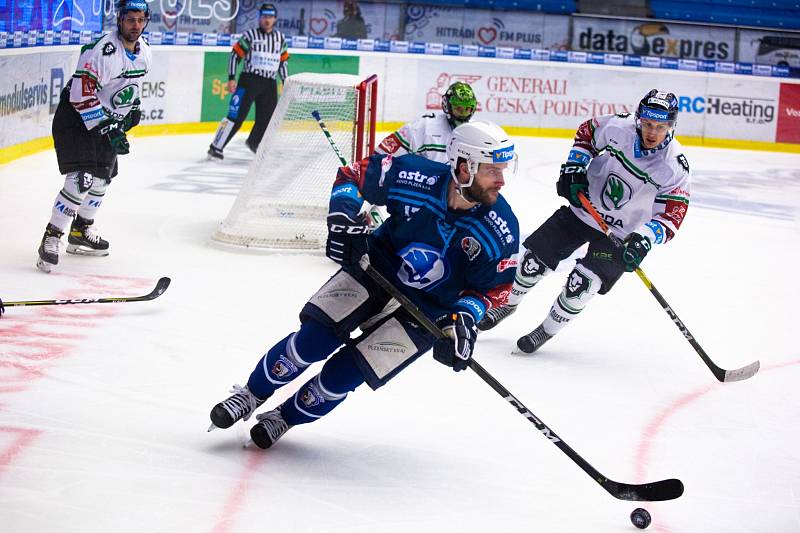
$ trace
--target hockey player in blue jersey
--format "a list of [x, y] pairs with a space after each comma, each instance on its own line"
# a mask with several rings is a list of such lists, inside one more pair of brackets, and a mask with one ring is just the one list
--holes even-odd
[[[313, 295], [300, 312], [301, 327], [273, 346], [257, 363], [245, 386], [234, 385], [232, 396], [216, 405], [210, 413], [212, 427], [227, 428], [239, 420], [247, 420], [278, 388], [297, 378], [311, 363], [327, 359], [320, 372], [277, 408], [257, 416], [258, 423], [249, 431], [254, 444], [266, 450], [292, 426], [312, 422], [330, 412], [363, 382], [376, 390], [432, 347], [434, 358], [457, 371], [465, 369], [473, 351], [477, 335], [476, 324], [490, 308], [504, 301], [514, 279], [519, 241], [518, 221], [500, 192], [507, 178], [516, 173], [516, 153], [504, 130], [491, 123], [476, 121], [456, 127], [446, 149], [450, 164], [441, 164], [412, 154], [396, 158], [379, 153], [339, 171], [332, 190], [328, 220], [329, 236], [325, 253], [342, 268]], [[372, 265], [440, 326], [449, 337], [437, 341], [362, 271], [358, 261], [366, 252]], [[386, 207], [390, 217], [371, 234], [362, 213], [365, 201]], [[361, 333], [350, 338], [357, 327]]]

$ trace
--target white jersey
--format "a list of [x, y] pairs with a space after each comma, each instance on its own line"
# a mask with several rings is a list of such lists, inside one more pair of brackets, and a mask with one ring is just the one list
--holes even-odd
[[406, 124], [390, 135], [383, 139], [374, 152], [399, 156], [408, 153], [415, 154], [436, 162], [447, 163], [446, 147], [453, 130], [444, 114], [440, 112], [434, 112], [423, 115], [413, 122]]
[[[688, 209], [690, 193], [690, 171], [680, 143], [674, 139], [648, 151], [642, 147], [632, 115], [609, 115], [595, 118], [583, 123], [578, 130], [569, 161], [585, 165], [588, 161], [589, 197], [616, 236], [623, 238], [634, 231], [648, 237], [653, 244], [661, 244], [671, 239], [679, 229]], [[581, 208], [571, 207], [574, 214], [589, 226], [600, 229], [591, 215]]]
[[136, 41], [134, 53], [126, 51], [116, 29], [93, 43], [86, 45], [82, 48], [77, 67], [70, 83], [70, 102], [80, 115], [87, 129], [91, 130], [107, 117], [122, 120], [128, 113], [135, 100], [139, 99], [141, 92], [140, 83], [149, 70], [152, 58], [149, 45], [141, 37]]

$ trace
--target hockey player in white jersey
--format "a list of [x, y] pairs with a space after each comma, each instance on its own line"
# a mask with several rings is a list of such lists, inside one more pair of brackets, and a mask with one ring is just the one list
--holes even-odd
[[[634, 117], [627, 114], [596, 117], [580, 125], [566, 163], [562, 165], [556, 191], [572, 205], [560, 208], [524, 241], [524, 255], [518, 265], [514, 283], [507, 304], [489, 310], [477, 327], [485, 332], [515, 311], [525, 294], [564, 259], [585, 243], [589, 243], [588, 251], [569, 274], [567, 281], [542, 324], [516, 342], [522, 352], [533, 353], [578, 315], [594, 295], [607, 293], [623, 273], [635, 270], [653, 246], [664, 244], [675, 236], [687, 213], [690, 193], [690, 170], [680, 144], [674, 137], [679, 104], [673, 94], [653, 89], [641, 100]], [[621, 249], [616, 248], [600, 229], [590, 214], [583, 210], [578, 197], [579, 191], [587, 195], [616, 236], [624, 241]]]
[[446, 146], [454, 128], [461, 124], [468, 122], [472, 118], [477, 106], [477, 101], [473, 90], [467, 83], [458, 81], [450, 85], [442, 98], [442, 112], [426, 113], [416, 120], [405, 125], [382, 140], [376, 149], [374, 153], [398, 156], [408, 153], [412, 153], [437, 162], [447, 163]]
[[37, 268], [48, 273], [58, 262], [62, 234], [69, 228], [67, 253], [100, 256], [109, 255], [109, 243], [98, 235], [92, 224], [112, 179], [117, 175], [117, 156], [129, 153], [129, 144], [125, 133], [138, 124], [140, 119], [140, 82], [150, 69], [151, 53], [149, 46], [141, 36], [149, 21], [150, 13], [146, 0], [120, 0], [117, 6], [117, 29], [104, 35], [97, 41], [82, 47], [76, 71], [62, 92], [53, 122], [52, 131], [60, 173], [65, 176], [64, 184], [55, 200], [50, 218], [38, 250]]

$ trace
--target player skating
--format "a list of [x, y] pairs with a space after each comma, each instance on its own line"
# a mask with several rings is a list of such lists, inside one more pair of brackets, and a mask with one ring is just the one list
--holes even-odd
[[[278, 388], [294, 380], [313, 362], [327, 359], [321, 371], [278, 408], [261, 415], [249, 434], [257, 446], [267, 449], [292, 426], [316, 421], [342, 402], [347, 394], [365, 381], [373, 390], [383, 385], [432, 346], [435, 360], [462, 371], [471, 357], [477, 334], [476, 324], [497, 299], [498, 289], [509, 290], [514, 274], [510, 259], [518, 250], [518, 224], [513, 212], [499, 192], [516, 167], [514, 147], [501, 127], [485, 122], [472, 122], [457, 127], [446, 147], [450, 166], [412, 155], [400, 156], [374, 155], [359, 164], [340, 169], [333, 188], [328, 218], [329, 236], [326, 254], [343, 266], [308, 302], [300, 312], [301, 328], [274, 345], [258, 362], [245, 387], [235, 386], [233, 395], [213, 408], [210, 415], [213, 427], [228, 428], [241, 418], [245, 420]], [[400, 307], [387, 305], [392, 298], [363, 272], [357, 261], [367, 252], [372, 265], [450, 336], [438, 342]], [[386, 206], [391, 217], [371, 235], [360, 213], [364, 201]], [[360, 325], [361, 333], [351, 340], [349, 335]]]
[[109, 254], [109, 242], [100, 237], [92, 223], [111, 182], [118, 172], [117, 155], [128, 155], [130, 147], [125, 133], [138, 124], [140, 119], [140, 82], [150, 69], [151, 55], [149, 45], [140, 37], [150, 18], [149, 8], [145, 0], [121, 0], [117, 6], [117, 29], [106, 34], [97, 41], [82, 48], [76, 71], [62, 93], [54, 118], [52, 129], [59, 170], [65, 177], [64, 185], [54, 201], [51, 217], [39, 246], [37, 267], [48, 274], [59, 261], [61, 237], [70, 224], [67, 253], [104, 256]]
[[[277, 19], [277, 10], [273, 4], [262, 4], [259, 10], [259, 27], [246, 31], [233, 47], [230, 55], [228, 73], [228, 89], [231, 94], [227, 117], [223, 118], [208, 151], [209, 159], [224, 159], [223, 150], [242, 125], [253, 103], [255, 102], [255, 122], [246, 142], [249, 149], [255, 153], [262, 139], [277, 104], [277, 75], [284, 81], [288, 75], [288, 48], [284, 35], [273, 27]], [[237, 67], [243, 59], [244, 65], [237, 84], [235, 80]]]
[[461, 124], [468, 122], [472, 118], [477, 106], [477, 101], [473, 89], [465, 82], [455, 82], [449, 86], [442, 98], [442, 111], [423, 114], [420, 118], [403, 126], [382, 140], [376, 149], [375, 153], [389, 154], [397, 156], [409, 153], [420, 155], [430, 160], [447, 163], [446, 146], [454, 128]]
[[[525, 294], [564, 259], [585, 243], [589, 243], [588, 251], [569, 274], [567, 281], [542, 324], [518, 340], [517, 345], [523, 352], [534, 353], [581, 312], [594, 295], [607, 293], [624, 272], [636, 270], [653, 245], [664, 244], [675, 236], [686, 215], [690, 193], [690, 170], [680, 144], [673, 136], [678, 113], [678, 102], [673, 94], [653, 89], [641, 100], [634, 117], [627, 114], [596, 117], [580, 125], [566, 163], [562, 165], [557, 185], [557, 194], [569, 200], [570, 207], [562, 207], [524, 241], [525, 253], [518, 266], [514, 284], [506, 305], [489, 310], [479, 325], [479, 330], [489, 330], [515, 311]], [[609, 225], [613, 234], [625, 242], [619, 249], [599, 230], [596, 221], [581, 207], [578, 192], [585, 193]]]

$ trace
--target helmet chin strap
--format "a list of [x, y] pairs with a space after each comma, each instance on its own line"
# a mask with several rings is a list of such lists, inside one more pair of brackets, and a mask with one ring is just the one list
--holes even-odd
[[463, 200], [473, 204], [478, 203], [478, 200], [472, 198], [469, 193], [469, 189], [474, 182], [478, 164], [470, 160], [466, 160], [469, 177], [469, 181], [466, 183], [462, 183], [454, 172], [451, 171], [451, 175], [456, 185], [456, 191]]

